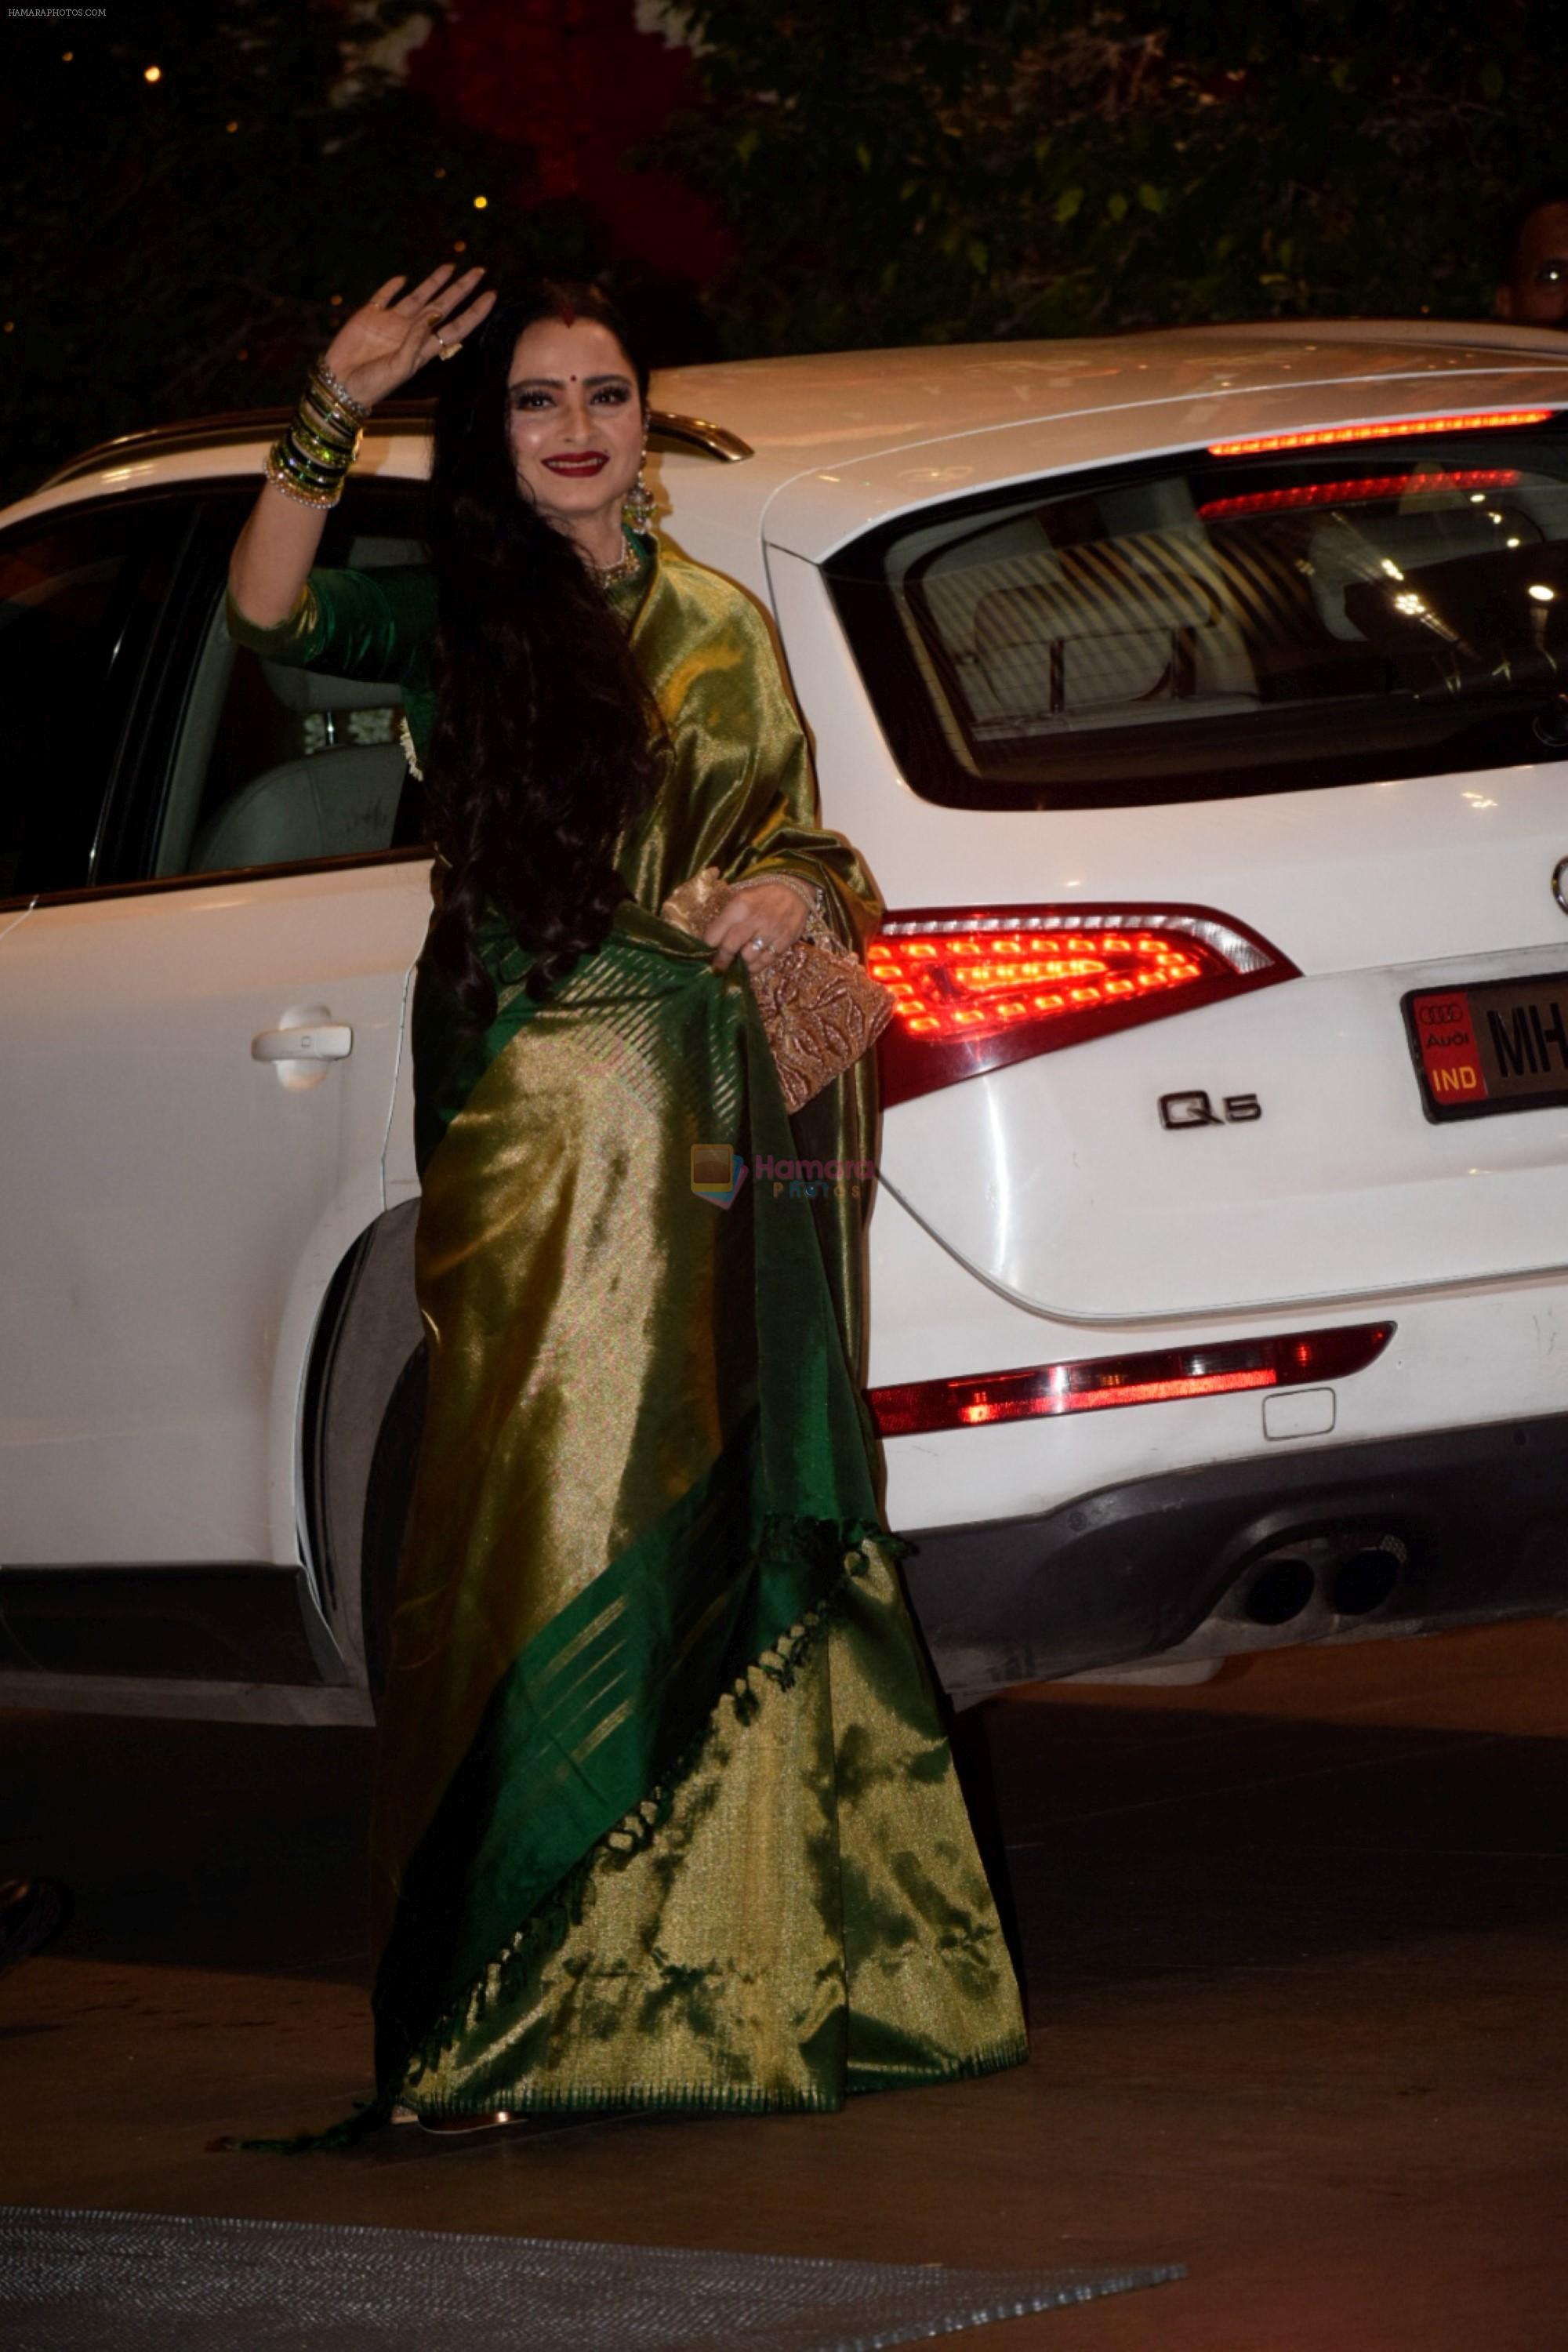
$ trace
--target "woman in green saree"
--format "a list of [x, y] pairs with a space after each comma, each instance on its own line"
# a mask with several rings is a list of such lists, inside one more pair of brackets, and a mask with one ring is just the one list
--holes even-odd
[[[872, 1070], [863, 1060], [789, 1120], [747, 977], [813, 923], [858, 948], [879, 907], [852, 848], [819, 825], [808, 751], [763, 617], [742, 592], [634, 528], [647, 384], [614, 313], [595, 295], [553, 289], [502, 305], [443, 269], [405, 295], [395, 279], [340, 331], [234, 556], [230, 630], [267, 657], [401, 683], [414, 754], [429, 778], [437, 897], [412, 1017], [422, 1196], [416, 1276], [430, 1353], [429, 1400], [395, 1610], [373, 1836], [377, 2092], [353, 2129], [400, 2115], [454, 2129], [568, 2110], [834, 2110], [850, 2091], [943, 2081], [1016, 2063], [1026, 2054], [1016, 1987], [879, 1516], [872, 1440], [860, 1390], [860, 1239], [872, 1148]], [[428, 567], [368, 573], [310, 569], [362, 415], [428, 359], [471, 344], [438, 404]], [[701, 940], [660, 917], [671, 891], [709, 866], [738, 887]], [[815, 1200], [746, 1172], [797, 1157], [840, 1163], [845, 1177]], [[694, 1190], [693, 1150], [730, 1152], [731, 1186]]]

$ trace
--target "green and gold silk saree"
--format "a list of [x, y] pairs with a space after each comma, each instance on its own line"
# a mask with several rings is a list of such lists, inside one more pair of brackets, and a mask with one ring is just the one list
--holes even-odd
[[[540, 1004], [521, 986], [529, 959], [499, 922], [484, 944], [499, 1008], [487, 1034], [466, 1028], [434, 967], [420, 969], [412, 1020], [422, 1193], [416, 1277], [430, 1350], [429, 1400], [395, 1610], [372, 1853], [378, 2120], [397, 2103], [430, 2119], [500, 2109], [835, 2109], [854, 2090], [939, 2081], [1015, 2063], [1026, 2054], [1017, 1990], [879, 1517], [871, 1433], [858, 1387], [861, 1234], [873, 1129], [868, 1064], [788, 1120], [742, 963], [717, 974], [704, 948], [656, 912], [676, 885], [712, 864], [732, 880], [780, 868], [819, 885], [839, 936], [858, 942], [876, 920], [877, 898], [851, 848], [818, 826], [809, 756], [762, 617], [738, 589], [670, 553], [645, 546], [639, 575], [612, 592], [671, 736], [666, 782], [618, 860], [630, 893], [607, 940]], [[231, 609], [233, 633], [260, 653], [346, 675], [400, 678], [416, 746], [428, 739], [429, 574], [317, 572], [291, 623], [259, 631]], [[754, 1171], [803, 1158], [840, 1165], [843, 1178], [804, 1189]], [[731, 1197], [693, 1190], [696, 1147], [731, 1153]]]

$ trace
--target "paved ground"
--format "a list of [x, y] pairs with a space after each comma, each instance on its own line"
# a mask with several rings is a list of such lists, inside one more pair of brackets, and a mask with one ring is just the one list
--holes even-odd
[[1568, 2344], [1568, 1626], [1544, 1624], [1267, 1659], [1194, 1691], [1069, 1686], [995, 1705], [989, 1717], [1032, 1985], [1034, 2063], [990, 2082], [862, 2101], [839, 2118], [607, 2124], [465, 2148], [399, 2130], [353, 2155], [302, 2159], [205, 2154], [220, 2131], [281, 2129], [341, 2112], [366, 2083], [359, 1888], [368, 1751], [364, 1734], [0, 1716], [0, 1872], [47, 1867], [74, 1884], [79, 1916], [58, 1946], [0, 1979], [6, 2128], [0, 2139], [0, 2201], [312, 2218], [953, 2263], [1098, 2264], [1183, 2259], [1187, 2284], [974, 2333], [975, 2352], [1552, 2352]]

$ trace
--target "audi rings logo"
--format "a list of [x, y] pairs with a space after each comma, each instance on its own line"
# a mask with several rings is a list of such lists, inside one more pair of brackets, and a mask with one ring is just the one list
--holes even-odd
[[1552, 871], [1552, 893], [1561, 909], [1568, 915], [1568, 856], [1558, 861]]

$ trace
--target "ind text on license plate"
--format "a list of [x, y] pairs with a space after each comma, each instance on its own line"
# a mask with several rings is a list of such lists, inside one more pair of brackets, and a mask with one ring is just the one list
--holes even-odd
[[1479, 985], [1431, 988], [1406, 995], [1404, 1007], [1426, 1116], [1436, 1122], [1568, 1103], [1568, 972], [1558, 971]]

